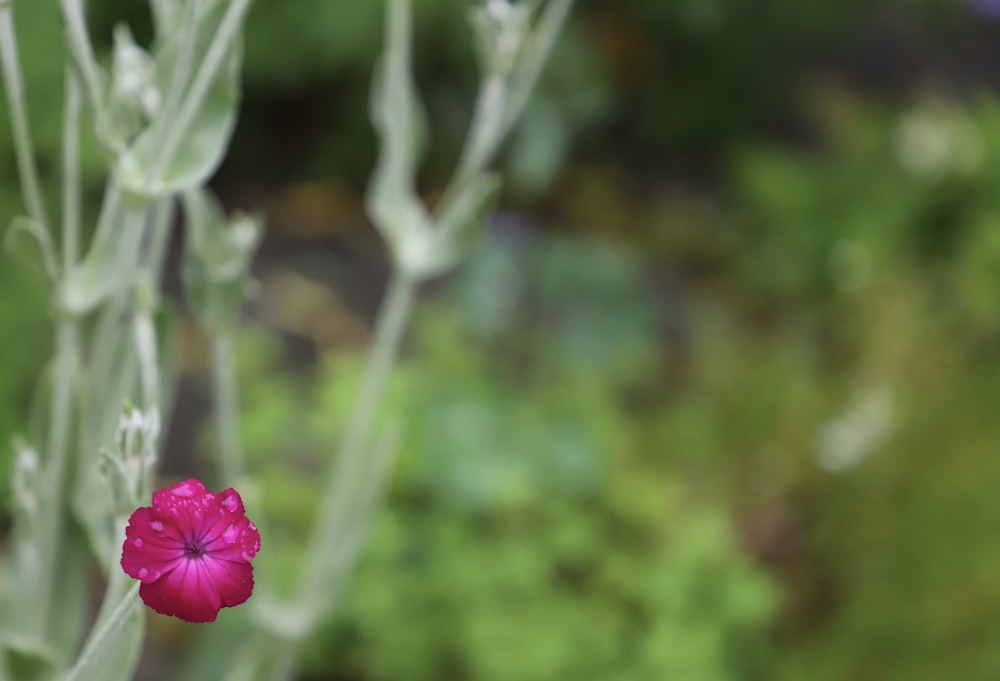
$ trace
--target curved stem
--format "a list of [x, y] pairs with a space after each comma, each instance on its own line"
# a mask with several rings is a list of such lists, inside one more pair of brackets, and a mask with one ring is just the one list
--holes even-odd
[[[103, 598], [96, 617], [94, 627], [98, 626], [110, 618], [111, 614], [117, 606], [124, 586], [132, 579], [121, 570], [119, 553], [115, 552], [111, 558], [107, 567], [107, 582]], [[115, 517], [115, 537], [125, 537], [128, 519], [123, 517]]]
[[114, 639], [119, 630], [125, 625], [138, 604], [140, 583], [136, 582], [99, 627], [93, 630], [77, 660], [66, 676], [63, 681], [76, 681], [84, 676], [84, 672]]
[[357, 488], [365, 482], [358, 475], [390, 372], [397, 358], [407, 323], [411, 315], [417, 287], [417, 280], [409, 274], [400, 271], [394, 273], [376, 323], [376, 334], [363, 376], [359, 394], [338, 451], [337, 458], [328, 479], [307, 554], [307, 565], [298, 601], [300, 605], [315, 603], [318, 594], [323, 592], [328, 575], [331, 550], [339, 545], [345, 530], [343, 520], [349, 513], [352, 499], [356, 496]]
[[41, 193], [34, 153], [18, 54], [17, 44], [13, 21], [12, 2], [0, 6], [0, 54], [8, 103], [11, 114], [11, 120], [17, 164], [26, 206], [30, 216], [46, 230], [50, 227]]
[[[473, 114], [473, 118], [460, 161], [453, 177], [449, 183], [447, 194], [457, 195], [468, 180], [487, 166], [492, 160], [502, 141], [505, 130], [505, 101], [508, 87], [506, 80], [498, 75], [489, 75], [480, 87]], [[446, 205], [446, 201], [442, 201], [441, 206]]]
[[61, 0], [64, 18], [67, 26], [67, 38], [69, 51], [80, 72], [88, 99], [94, 113], [98, 128], [102, 133], [106, 133], [104, 122], [101, 77], [100, 69], [95, 58], [87, 27], [82, 0]]

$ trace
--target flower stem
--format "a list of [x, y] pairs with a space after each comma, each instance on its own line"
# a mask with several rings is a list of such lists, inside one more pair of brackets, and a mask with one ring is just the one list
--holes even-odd
[[156, 184], [165, 170], [183, 136], [189, 133], [190, 126], [201, 107], [217, 75], [229, 54], [233, 43], [238, 37], [244, 17], [250, 6], [250, 0], [232, 0], [229, 5], [187, 94], [178, 109], [172, 125], [167, 130], [158, 148], [159, 153], [157, 163], [149, 177], [149, 184]]
[[105, 620], [96, 628], [92, 630], [85, 645], [75, 663], [66, 676], [62, 681], [76, 681], [84, 676], [87, 669], [115, 641], [117, 633], [128, 621], [137, 606], [140, 583], [136, 582]]
[[28, 214], [46, 230], [49, 224], [41, 193], [34, 153], [18, 54], [17, 44], [13, 21], [13, 2], [0, 6], [0, 54], [11, 120], [17, 164]]
[[41, 557], [36, 578], [37, 592], [35, 596], [33, 612], [38, 632], [45, 632], [48, 628], [57, 560], [56, 559], [63, 527], [63, 506], [61, 502], [64, 495], [66, 465], [72, 404], [78, 368], [78, 330], [76, 320], [62, 319], [57, 323], [56, 338], [56, 354], [44, 472], [45, 482], [42, 493], [51, 497], [42, 505], [39, 542]]
[[60, 0], [66, 25], [66, 34], [69, 52], [81, 75], [89, 103], [94, 113], [99, 134], [103, 136], [108, 133], [105, 121], [100, 68], [97, 63], [89, 37], [82, 0]]
[[82, 105], [79, 79], [67, 62], [65, 89], [63, 136], [63, 168], [62, 261], [63, 272], [69, 272], [79, 256], [81, 209], [80, 149], [80, 120]]
[[215, 402], [215, 412], [221, 472], [226, 484], [238, 484], [245, 474], [245, 465], [239, 439], [239, 417], [237, 401], [238, 394], [234, 358], [234, 335], [231, 329], [219, 329], [213, 335], [213, 386]]
[[573, 4], [573, 0], [549, 0], [546, 5], [529, 41], [524, 47], [525, 53], [512, 77], [510, 100], [504, 111], [505, 120], [499, 134], [504, 137], [520, 115], [538, 79]]
[[[317, 520], [309, 546], [306, 569], [299, 598], [299, 605], [314, 604], [318, 594], [325, 592], [330, 571], [330, 558], [340, 545], [344, 534], [351, 529], [342, 522], [350, 513], [350, 501], [366, 481], [358, 479], [363, 460], [390, 372], [397, 358], [407, 323], [411, 315], [418, 282], [413, 276], [402, 271], [393, 274], [375, 326], [376, 334], [364, 372], [358, 396], [326, 485]], [[327, 602], [336, 601], [336, 594], [328, 594]]]

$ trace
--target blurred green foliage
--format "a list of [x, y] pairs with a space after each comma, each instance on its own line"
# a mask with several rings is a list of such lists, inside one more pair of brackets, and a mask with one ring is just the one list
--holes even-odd
[[[882, 390], [890, 394], [891, 415], [885, 439], [870, 446], [860, 462], [833, 469], [834, 477], [801, 466], [802, 455], [816, 459], [831, 423], [842, 418], [834, 408], [812, 412], [772, 422], [772, 443], [749, 466], [765, 466], [770, 450], [785, 450], [784, 499], [796, 506], [806, 537], [799, 556], [777, 561], [800, 606], [786, 621], [787, 651], [774, 678], [857, 679], [934, 679], [952, 675], [986, 681], [1000, 672], [992, 646], [997, 582], [983, 577], [993, 571], [992, 520], [998, 511], [991, 491], [996, 475], [995, 445], [1000, 434], [993, 410], [1000, 387], [1000, 352], [996, 343], [1000, 262], [994, 245], [1000, 233], [1000, 210], [995, 189], [1000, 181], [1000, 108], [993, 97], [981, 97], [964, 105], [934, 97], [917, 100], [902, 113], [861, 106], [849, 99], [829, 103], [829, 153], [809, 155], [758, 149], [743, 156], [736, 170], [744, 217], [739, 244], [748, 251], [732, 280], [746, 298], [740, 306], [763, 311], [771, 320], [763, 335], [775, 340], [774, 353], [785, 352], [788, 329], [794, 329], [820, 361], [802, 404], [837, 401], [857, 406], [863, 393]], [[805, 427], [810, 440], [794, 439], [790, 434]]]
[[[675, 443], [657, 438], [661, 407], [636, 401], [633, 393], [655, 369], [652, 300], [642, 286], [634, 258], [611, 246], [534, 238], [528, 247], [489, 241], [420, 324], [412, 351], [395, 378], [391, 412], [406, 423], [406, 439], [386, 511], [380, 515], [358, 574], [349, 582], [345, 614], [315, 644], [309, 667], [316, 676], [346, 674], [383, 679], [640, 679], [679, 676], [690, 679], [756, 678], [767, 647], [763, 626], [779, 598], [773, 582], [741, 552], [727, 509], [717, 496], [701, 496], [671, 454]], [[312, 510], [316, 480], [356, 382], [341, 358], [304, 386], [270, 380], [260, 365], [244, 378], [248, 452], [267, 484], [262, 491], [276, 523], [266, 562], [284, 560], [276, 542], [293, 551]]]
[[[992, 93], [955, 95], [934, 55], [969, 56], [993, 30], [963, 4], [949, 0], [865, 3], [628, 0], [618, 3], [584, 2], [504, 160], [519, 202], [558, 186], [543, 210], [573, 216], [559, 238], [537, 235], [508, 215], [463, 272], [437, 288], [393, 388], [391, 412], [405, 417], [407, 438], [390, 493], [340, 618], [314, 643], [306, 672], [313, 678], [406, 679], [638, 679], [995, 680], [1000, 673], [995, 615], [1000, 603], [996, 542], [1000, 371], [1000, 106]], [[290, 7], [257, 2], [247, 35], [246, 100], [233, 154], [223, 173], [229, 182], [271, 185], [336, 174], [360, 186], [374, 156], [367, 110], [371, 61], [380, 46], [380, 3], [307, 0]], [[273, 346], [251, 334], [244, 349], [244, 437], [270, 518], [260, 570], [294, 580], [289, 555], [303, 541], [323, 469], [358, 380], [355, 361], [334, 357], [308, 378], [290, 374]], [[432, 186], [453, 155], [466, 120], [474, 73], [459, 0], [426, 0], [418, 4], [418, 74], [436, 135], [427, 175]], [[43, 303], [26, 295], [28, 278], [0, 267], [0, 333], [11, 356], [0, 379], [0, 429], [24, 422], [30, 376], [42, 361]], [[55, 154], [58, 124], [57, 53], [28, 49], [25, 59], [39, 145]], [[135, 4], [120, 0], [91, 6], [93, 25], [110, 39], [111, 16], [142, 16]], [[53, 3], [18, 3], [23, 25], [55, 12]], [[579, 231], [606, 232], [633, 247], [583, 241]], [[10, 166], [0, 170], [0, 196], [16, 206]], [[58, 40], [57, 30], [32, 28], [33, 40]], [[931, 61], [929, 86], [920, 81], [919, 59]], [[572, 184], [582, 166], [588, 183]]]
[[[837, 90], [823, 99], [820, 144], [810, 152], [754, 143], [734, 152], [724, 208], [708, 212], [681, 198], [648, 213], [645, 205], [618, 205], [668, 232], [685, 229], [688, 209], [700, 231], [658, 236], [680, 252], [648, 252], [641, 261], [612, 245], [539, 236], [513, 216], [500, 216], [477, 258], [450, 282], [421, 323], [392, 401], [410, 427], [389, 505], [350, 592], [346, 613], [315, 646], [311, 670], [367, 678], [552, 678], [569, 675], [629, 678], [910, 679], [995, 678], [993, 544], [996, 419], [993, 412], [1000, 388], [997, 324], [1000, 106], [988, 96], [964, 104], [936, 96], [915, 99], [904, 109], [866, 104]], [[318, 402], [302, 402], [303, 388], [256, 378], [246, 435], [275, 485], [271, 504], [289, 537], [302, 532], [303, 485], [313, 478], [355, 378], [336, 363], [317, 382]], [[302, 408], [316, 421], [309, 430], [293, 426]]]

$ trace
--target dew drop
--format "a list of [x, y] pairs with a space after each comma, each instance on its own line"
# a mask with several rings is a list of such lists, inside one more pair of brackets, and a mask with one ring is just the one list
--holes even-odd
[[257, 527], [253, 522], [249, 522], [248, 525], [249, 529], [252, 531], [257, 531]]
[[137, 574], [138, 574], [139, 579], [145, 579], [149, 574], [149, 570], [144, 567], [139, 569]]
[[229, 511], [234, 513], [237, 512], [238, 506], [239, 504], [237, 498], [233, 495], [228, 495], [221, 501], [222, 505]]
[[154, 581], [160, 578], [161, 574], [161, 572], [157, 570], [153, 570], [151, 574], [151, 579]]
[[150, 526], [153, 531], [160, 533], [163, 531], [164, 527], [162, 522], [158, 520], [150, 521]]
[[249, 563], [252, 559], [253, 558], [253, 554], [245, 551], [241, 553], [241, 558], [245, 561]]
[[134, 547], [138, 548], [142, 548], [144, 544], [144, 541], [140, 538], [135, 538], [133, 542]]
[[195, 494], [195, 490], [193, 486], [185, 481], [172, 486], [171, 493], [175, 496], [183, 498], [192, 498]]
[[236, 542], [238, 535], [238, 531], [235, 525], [231, 524], [221, 535], [224, 542], [228, 544], [232, 544]]

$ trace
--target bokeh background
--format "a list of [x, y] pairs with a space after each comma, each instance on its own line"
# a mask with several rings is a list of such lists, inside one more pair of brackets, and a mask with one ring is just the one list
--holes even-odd
[[[1000, 3], [989, 0], [581, 0], [536, 94], [498, 163], [507, 180], [499, 207], [466, 265], [428, 286], [389, 400], [407, 422], [406, 441], [367, 551], [346, 593], [342, 615], [314, 638], [302, 678], [336, 681], [737, 681], [994, 681], [1000, 677], [1000, 22]], [[261, 291], [249, 304], [241, 348], [243, 435], [276, 541], [259, 559], [292, 563], [296, 541], [307, 533], [321, 470], [332, 451], [387, 273], [385, 250], [363, 214], [362, 194], [376, 151], [366, 112], [372, 63], [381, 47], [382, 4], [373, 0], [258, 0], [249, 18], [241, 120], [229, 156], [212, 184], [228, 207], [266, 211], [268, 232], [255, 268]], [[460, 147], [477, 80], [463, 0], [416, 1], [416, 71], [434, 134], [420, 188], [433, 202]], [[23, 427], [33, 384], [50, 351], [50, 328], [41, 280], [7, 256], [0, 267], [0, 441]], [[17, 8], [36, 135], [52, 172], [58, 142], [62, 60], [57, 2], [19, 2]], [[205, 336], [190, 321], [176, 350], [181, 392], [163, 463], [164, 474], [210, 476]], [[149, 34], [145, 3], [109, 0], [90, 6], [93, 35], [109, 41], [114, 21], [127, 19], [141, 42]], [[9, 216], [21, 210], [8, 131], [0, 139], [0, 201]], [[151, 657], [197, 642], [192, 629], [156, 619]], [[164, 304], [186, 312], [173, 270]], [[98, 190], [100, 158], [88, 161]]]

